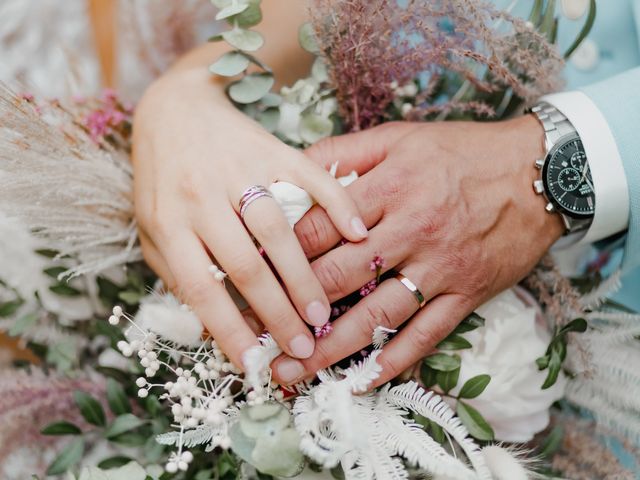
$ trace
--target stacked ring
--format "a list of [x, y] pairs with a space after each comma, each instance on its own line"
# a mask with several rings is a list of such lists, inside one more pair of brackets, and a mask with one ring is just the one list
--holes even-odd
[[240, 216], [243, 220], [247, 209], [249, 205], [258, 199], [264, 197], [273, 198], [272, 193], [265, 187], [261, 185], [255, 185], [246, 189], [243, 193], [240, 199], [239, 204], [239, 210]]

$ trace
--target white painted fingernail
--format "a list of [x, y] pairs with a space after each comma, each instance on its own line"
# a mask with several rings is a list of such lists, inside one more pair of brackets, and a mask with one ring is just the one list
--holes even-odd
[[354, 217], [351, 221], [351, 227], [355, 234], [364, 239], [368, 236], [368, 231], [365, 225], [362, 220], [358, 217]]
[[289, 346], [292, 353], [295, 357], [300, 358], [306, 358], [310, 357], [313, 353], [314, 349], [314, 342], [307, 335], [301, 334], [295, 337], [290, 341]]
[[321, 302], [316, 300], [308, 304], [306, 308], [306, 312], [307, 318], [310, 324], [314, 326], [322, 326], [329, 320], [330, 312], [328, 308]]
[[301, 362], [292, 358], [285, 357], [284, 359], [280, 361], [277, 365], [277, 370], [278, 376], [284, 383], [289, 384], [294, 383], [299, 380], [301, 380], [305, 372], [304, 367]]

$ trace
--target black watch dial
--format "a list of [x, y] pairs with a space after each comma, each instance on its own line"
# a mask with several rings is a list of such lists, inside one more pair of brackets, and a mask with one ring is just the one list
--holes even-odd
[[592, 178], [584, 149], [582, 143], [577, 136], [561, 142], [552, 150], [543, 170], [543, 180], [546, 192], [550, 200], [559, 211], [573, 217], [579, 218], [592, 217], [595, 211], [595, 195]]

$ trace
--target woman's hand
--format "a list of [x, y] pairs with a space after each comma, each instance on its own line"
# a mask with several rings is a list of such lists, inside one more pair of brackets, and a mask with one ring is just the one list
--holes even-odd
[[308, 257], [320, 256], [311, 265], [332, 302], [357, 290], [376, 276], [369, 267], [374, 256], [379, 255], [385, 259], [384, 271], [395, 269], [415, 284], [428, 303], [421, 309], [410, 289], [394, 278], [387, 280], [334, 323], [334, 332], [318, 341], [313, 357], [301, 362], [285, 357], [276, 360], [274, 367], [277, 379], [285, 383], [295, 382], [370, 345], [373, 330], [378, 326], [396, 329], [408, 321], [407, 325], [384, 349], [378, 360], [384, 369], [376, 385], [386, 382], [426, 355], [467, 315], [483, 302], [522, 279], [564, 230], [559, 216], [546, 214], [543, 200], [532, 191], [532, 182], [538, 174], [533, 161], [544, 156], [542, 128], [532, 116], [496, 123], [457, 122], [434, 124], [392, 123], [363, 132], [325, 140], [309, 149], [308, 154], [322, 165], [339, 161], [341, 175], [354, 168], [362, 176], [348, 187], [371, 230], [367, 240], [358, 244], [348, 243], [333, 249], [341, 238], [321, 208], [314, 207], [296, 226], [296, 232]]
[[[208, 269], [212, 262], [224, 270], [261, 321], [287, 354], [299, 358], [308, 358], [314, 351], [314, 338], [303, 322], [322, 326], [329, 318], [329, 302], [294, 233], [274, 199], [263, 196], [249, 206], [243, 220], [239, 216], [239, 202], [246, 189], [254, 185], [268, 186], [274, 181], [287, 181], [303, 188], [321, 204], [342, 236], [356, 243], [367, 237], [367, 231], [351, 198], [324, 168], [278, 140], [234, 108], [204, 69], [191, 69], [168, 74], [150, 88], [137, 108], [134, 124], [135, 205], [145, 259], [175, 293], [191, 306], [221, 347], [236, 365], [242, 366], [242, 353], [256, 343], [256, 337], [220, 281], [216, 281]], [[254, 243], [251, 234], [262, 246], [279, 277], [274, 274]]]

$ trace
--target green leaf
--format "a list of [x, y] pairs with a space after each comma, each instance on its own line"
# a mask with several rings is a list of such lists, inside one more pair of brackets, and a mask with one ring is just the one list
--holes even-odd
[[257, 116], [257, 120], [268, 132], [273, 133], [277, 128], [279, 122], [280, 116], [280, 112], [278, 108], [268, 108], [261, 112]]
[[122, 415], [131, 412], [131, 405], [123, 387], [112, 378], [108, 378], [106, 386], [107, 386], [106, 393], [107, 401], [112, 412], [116, 415]]
[[217, 20], [222, 20], [239, 14], [246, 10], [250, 6], [246, 3], [241, 3], [239, 2], [237, 3], [234, 2], [229, 5], [219, 10], [215, 18]]
[[556, 4], [556, 0], [547, 0], [547, 5], [540, 26], [539, 30], [541, 34], [546, 34], [547, 38], [550, 39], [555, 19]]
[[250, 63], [250, 60], [245, 55], [238, 51], [235, 51], [226, 53], [215, 62], [209, 66], [209, 70], [211, 73], [223, 76], [234, 76], [239, 74], [246, 70]]
[[474, 312], [473, 312], [461, 322], [455, 328], [452, 333], [456, 334], [460, 334], [469, 332], [485, 325], [485, 319]]
[[333, 122], [328, 118], [312, 113], [307, 113], [302, 115], [302, 116], [299, 128], [299, 132], [302, 139], [307, 143], [312, 144], [322, 139], [330, 136], [333, 130]]
[[233, 29], [222, 33], [222, 38], [229, 44], [238, 49], [245, 51], [255, 51], [262, 47], [264, 43], [264, 39], [260, 33], [254, 31], [241, 28], [235, 28]]
[[54, 250], [48, 249], [39, 249], [34, 251], [37, 253], [37, 254], [47, 258], [53, 258], [57, 256], [59, 252]]
[[45, 274], [57, 280], [59, 276], [60, 275], [68, 270], [68, 268], [60, 266], [55, 266], [45, 269], [44, 272]]
[[587, 329], [588, 325], [587, 321], [583, 318], [576, 318], [560, 329], [557, 335], [562, 335], [571, 332], [584, 333]]
[[49, 290], [61, 296], [78, 296], [83, 293], [81, 291], [65, 283], [60, 283], [50, 286]]
[[280, 95], [270, 92], [263, 97], [262, 96], [261, 102], [264, 107], [279, 107], [282, 103], [282, 98]]
[[460, 367], [460, 357], [454, 355], [454, 356], [442, 353], [438, 353], [429, 356], [424, 359], [424, 362], [430, 367], [435, 370], [440, 371], [451, 371], [456, 369]]
[[547, 368], [549, 364], [550, 359], [550, 355], [545, 355], [536, 359], [536, 366], [537, 364], [539, 370], [543, 370]]
[[462, 401], [458, 401], [456, 411], [457, 415], [463, 424], [468, 430], [471, 435], [478, 440], [489, 441], [494, 439], [494, 433], [491, 427], [479, 412], [468, 404]]
[[543, 442], [540, 447], [540, 453], [537, 455], [542, 458], [551, 458], [552, 455], [557, 452], [561, 445], [562, 441], [564, 437], [564, 428], [560, 425], [556, 425], [547, 437]]
[[463, 337], [459, 335], [452, 333], [437, 345], [438, 350], [457, 350], [473, 348], [472, 347], [471, 343]]
[[107, 458], [103, 460], [97, 465], [99, 469], [106, 470], [123, 466], [134, 460], [129, 457], [123, 456], [114, 456]]
[[118, 293], [118, 298], [124, 302], [129, 305], [135, 305], [139, 304], [145, 293], [137, 291], [128, 290], [124, 291]]
[[214, 473], [212, 469], [208, 469], [206, 470], [201, 470], [196, 473], [194, 477], [194, 480], [213, 480], [215, 477]]
[[19, 318], [11, 327], [8, 332], [8, 336], [14, 337], [18, 336], [22, 334], [26, 331], [30, 329], [34, 325], [35, 325], [39, 317], [37, 313], [29, 313]]
[[298, 33], [298, 40], [303, 49], [315, 55], [319, 55], [320, 51], [312, 24], [310, 22], [306, 22], [300, 26]]
[[461, 398], [466, 398], [468, 399], [475, 398], [481, 394], [489, 384], [491, 380], [490, 375], [482, 374], [473, 377], [466, 381], [460, 391], [459, 396]]
[[7, 317], [11, 316], [16, 313], [16, 312], [24, 302], [21, 300], [13, 300], [8, 302], [0, 303], [0, 317]]
[[588, 35], [592, 28], [595, 21], [596, 15], [596, 0], [590, 0], [589, 11], [585, 22], [580, 32], [574, 41], [564, 54], [564, 58], [568, 59], [580, 45]]
[[153, 417], [157, 416], [161, 410], [162, 406], [157, 396], [152, 394], [144, 399], [144, 407], [147, 412]]
[[98, 286], [99, 296], [103, 302], [111, 308], [116, 302], [117, 304], [118, 294], [121, 288], [110, 280], [104, 277], [97, 277], [96, 282]]
[[247, 104], [255, 102], [267, 94], [274, 84], [274, 79], [272, 74], [268, 73], [256, 73], [248, 75], [231, 85], [228, 90], [229, 95], [233, 101], [242, 104]]
[[121, 445], [132, 447], [139, 447], [144, 446], [148, 439], [145, 435], [133, 432], [125, 432], [121, 434], [114, 437], [109, 438], [110, 441], [117, 443]]
[[437, 380], [437, 371], [436, 371], [427, 365], [423, 362], [420, 370], [421, 380], [425, 387], [429, 388], [436, 384]]
[[91, 424], [98, 426], [105, 426], [106, 423], [104, 410], [98, 401], [88, 394], [79, 390], [74, 392], [74, 396], [75, 402], [79, 408], [81, 413], [85, 420]]
[[46, 426], [41, 430], [41, 434], [46, 435], [76, 435], [82, 433], [79, 427], [69, 422], [65, 421], [58, 421], [50, 424]]
[[437, 442], [441, 444], [445, 442], [446, 438], [444, 430], [441, 426], [434, 422], [428, 419], [428, 432], [433, 439]]
[[562, 364], [561, 351], [556, 348], [552, 348], [548, 369], [549, 369], [547, 376], [541, 388], [544, 390], [550, 388], [556, 381], [560, 372]]
[[456, 368], [455, 370], [447, 371], [438, 371], [436, 375], [437, 382], [444, 392], [447, 393], [451, 390], [457, 385], [459, 377], [460, 372], [460, 368]]
[[539, 26], [542, 16], [543, 0], [534, 0], [534, 4], [530, 13], [528, 20], [533, 23], [536, 27]]
[[130, 413], [126, 413], [117, 417], [105, 432], [105, 437], [111, 439], [112, 439], [124, 433], [135, 429], [143, 425], [146, 422], [141, 419]]
[[75, 464], [80, 461], [84, 452], [84, 442], [82, 438], [79, 438], [74, 440], [66, 446], [55, 460], [51, 464], [47, 470], [47, 475], [59, 475], [64, 473]]
[[262, 12], [260, 6], [260, 0], [249, 0], [249, 7], [237, 16], [233, 18], [233, 22], [239, 26], [245, 28], [251, 27], [258, 24], [262, 21]]

